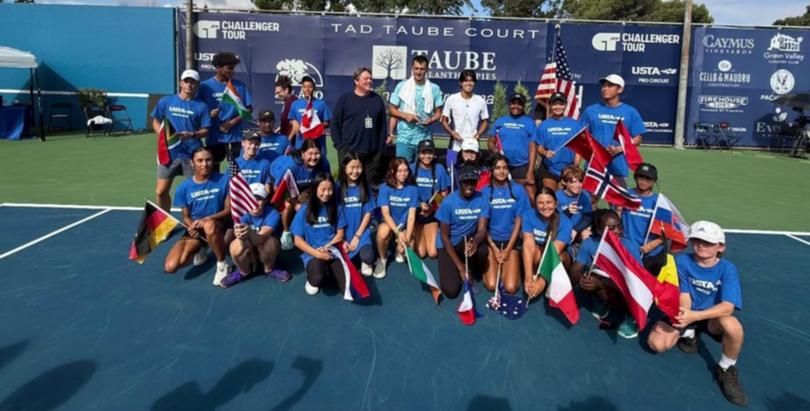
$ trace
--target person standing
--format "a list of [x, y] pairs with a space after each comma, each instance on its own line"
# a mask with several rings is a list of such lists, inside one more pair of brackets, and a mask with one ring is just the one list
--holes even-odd
[[162, 160], [158, 154], [156, 190], [156, 202], [164, 210], [168, 211], [171, 205], [171, 198], [169, 192], [173, 179], [179, 175], [189, 178], [194, 174], [191, 161], [191, 154], [202, 145], [201, 139], [207, 136], [211, 122], [206, 105], [201, 101], [195, 98], [199, 85], [199, 74], [194, 70], [185, 70], [180, 76], [180, 85], [178, 94], [162, 98], [151, 113], [153, 130], [159, 135], [164, 120], [170, 124], [170, 128], [175, 132], [167, 137], [167, 148], [169, 156]]
[[286, 136], [290, 136], [291, 124], [288, 117], [292, 104], [297, 98], [292, 92], [293, 90], [290, 78], [286, 76], [279, 76], [275, 83], [275, 97], [283, 102], [282, 110], [280, 114], [280, 120], [279, 129], [275, 131]]
[[276, 159], [288, 153], [289, 145], [289, 141], [286, 135], [275, 132], [274, 123], [275, 117], [272, 110], [264, 110], [259, 113], [258, 119], [260, 128], [259, 137], [261, 140], [259, 148], [258, 157], [266, 160], [271, 164]]
[[[535, 124], [532, 118], [525, 114], [525, 97], [519, 93], [515, 93], [509, 99], [509, 114], [495, 120], [491, 128], [493, 136], [498, 137], [502, 145], [503, 154], [509, 159], [510, 173], [515, 182], [523, 184], [530, 198], [534, 198], [535, 192], [535, 163], [536, 159]], [[489, 138], [487, 147], [493, 152], [497, 151], [494, 138]]]
[[477, 77], [473, 70], [463, 70], [459, 77], [460, 91], [449, 96], [446, 100], [442, 110], [441, 122], [444, 129], [451, 137], [452, 145], [448, 148], [447, 161], [447, 167], [451, 168], [461, 150], [462, 140], [473, 139], [477, 142], [488, 127], [489, 114], [485, 100], [480, 96], [473, 93]]
[[234, 105], [221, 102], [224, 93], [230, 83], [241, 98], [243, 103], [248, 110], [252, 110], [252, 98], [245, 84], [234, 78], [235, 68], [241, 61], [231, 52], [219, 52], [213, 58], [212, 62], [215, 69], [215, 75], [200, 84], [200, 97], [208, 106], [212, 123], [205, 146], [211, 148], [214, 155], [214, 169], [219, 171], [219, 165], [223, 160], [237, 157], [240, 151], [243, 131], [242, 118]]
[[634, 107], [620, 101], [620, 95], [624, 90], [625, 83], [622, 77], [616, 74], [611, 74], [600, 79], [602, 102], [594, 104], [586, 108], [579, 119], [582, 126], [587, 127], [594, 138], [614, 157], [608, 169], [610, 173], [619, 179], [623, 186], [627, 186], [625, 181], [628, 174], [628, 166], [624, 154], [624, 150], [620, 142], [614, 138], [615, 127], [619, 120], [623, 121], [632, 138], [632, 143], [637, 146], [641, 144], [642, 136], [647, 130], [638, 111]]
[[326, 157], [326, 136], [325, 129], [329, 128], [332, 115], [330, 109], [323, 100], [315, 98], [314, 94], [316, 87], [314, 80], [308, 76], [304, 76], [301, 81], [301, 89], [303, 98], [297, 100], [292, 103], [288, 116], [291, 126], [288, 136], [293, 145], [294, 149], [300, 149], [303, 145], [304, 138], [303, 125], [303, 118], [310, 102], [312, 103], [312, 108], [323, 126], [323, 133], [319, 136], [312, 137], [317, 143], [322, 155]]
[[412, 61], [412, 77], [398, 83], [390, 99], [390, 115], [398, 120], [395, 133], [392, 127], [390, 131], [391, 136], [396, 136], [396, 156], [405, 158], [409, 164], [414, 162], [417, 151], [417, 146], [420, 141], [431, 139], [430, 126], [441, 118], [442, 93], [438, 85], [427, 80], [428, 66], [428, 59], [423, 55], [416, 55]]
[[376, 187], [381, 180], [379, 163], [382, 151], [386, 138], [386, 106], [383, 98], [372, 90], [372, 74], [370, 69], [366, 67], [360, 67], [353, 73], [354, 90], [346, 93], [339, 97], [334, 107], [331, 127], [333, 143], [338, 152], [338, 159], [344, 159], [349, 152], [355, 152], [362, 164], [366, 180], [369, 187]]

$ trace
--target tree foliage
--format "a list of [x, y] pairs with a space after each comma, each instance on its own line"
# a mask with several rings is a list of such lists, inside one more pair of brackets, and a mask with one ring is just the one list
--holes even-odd
[[772, 24], [777, 25], [802, 26], [810, 26], [810, 5], [808, 5], [804, 14], [800, 16], [788, 17], [781, 19], [777, 20]]
[[[565, 0], [557, 14], [558, 17], [579, 19], [596, 20], [631, 21], [682, 22], [686, 4], [686, 0], [672, 0], [668, 1], [660, 0]], [[701, 4], [693, 4], [692, 23], [710, 23], [714, 21], [705, 5]]]
[[555, 7], [558, 8], [558, 0], [481, 0], [481, 5], [490, 11], [492, 16], [503, 17], [532, 17], [537, 18], [554, 17], [555, 13]]
[[505, 85], [499, 81], [497, 81], [494, 87], [493, 92], [492, 108], [491, 119], [497, 119], [504, 116], [508, 113], [506, 98], [507, 89]]
[[451, 15], [460, 15], [464, 6], [471, 6], [470, 0], [252, 0], [258, 9], [269, 10], [310, 11], [355, 11], [359, 13], [388, 13], [397, 14], [401, 13], [418, 14]]

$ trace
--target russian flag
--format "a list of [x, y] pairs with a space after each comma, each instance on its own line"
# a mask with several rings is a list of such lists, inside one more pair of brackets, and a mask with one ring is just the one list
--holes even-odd
[[664, 236], [671, 240], [671, 248], [672, 252], [677, 252], [686, 248], [688, 243], [689, 225], [675, 206], [662, 192], [658, 197], [656, 204], [655, 211], [650, 230], [651, 232], [660, 236]]
[[330, 253], [340, 261], [344, 271], [345, 279], [344, 300], [352, 301], [361, 300], [369, 297], [370, 293], [366, 283], [362, 276], [354, 266], [346, 253], [345, 253], [341, 244], [339, 247], [331, 246], [329, 249]]
[[477, 318], [481, 316], [475, 309], [474, 301], [472, 297], [471, 287], [468, 280], [465, 280], [463, 284], [463, 296], [457, 310], [460, 320], [466, 325], [473, 325]]

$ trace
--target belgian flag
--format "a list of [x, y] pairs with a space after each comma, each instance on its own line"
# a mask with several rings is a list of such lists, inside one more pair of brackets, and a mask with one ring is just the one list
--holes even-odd
[[133, 240], [130, 250], [129, 259], [142, 264], [145, 260], [148, 254], [161, 242], [165, 240], [176, 226], [180, 224], [178, 220], [151, 202], [147, 201], [144, 208], [144, 212]]
[[170, 150], [179, 144], [181, 140], [177, 135], [171, 123], [166, 119], [164, 119], [161, 124], [157, 139], [157, 160], [160, 165], [168, 166], [171, 162]]

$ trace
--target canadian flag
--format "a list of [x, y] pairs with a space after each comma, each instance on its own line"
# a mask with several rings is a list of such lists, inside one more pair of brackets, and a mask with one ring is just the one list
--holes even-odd
[[324, 127], [319, 118], [316, 111], [313, 107], [313, 99], [310, 97], [305, 111], [302, 116], [301, 133], [304, 139], [314, 139], [324, 135]]

